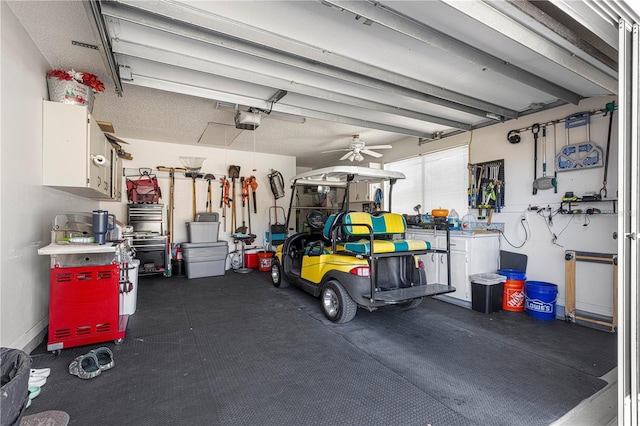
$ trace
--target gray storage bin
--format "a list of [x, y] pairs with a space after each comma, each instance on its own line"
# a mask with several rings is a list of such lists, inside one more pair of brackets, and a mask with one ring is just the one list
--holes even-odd
[[186, 222], [188, 234], [188, 238], [190, 243], [209, 243], [218, 241], [219, 228], [220, 222]]
[[186, 275], [188, 279], [215, 276], [220, 276], [225, 274], [226, 260], [228, 253], [228, 245], [226, 241], [221, 241], [212, 243], [182, 243], [181, 245], [185, 266]]
[[196, 222], [219, 222], [219, 214], [216, 212], [208, 212], [206, 213], [197, 213], [196, 216]]

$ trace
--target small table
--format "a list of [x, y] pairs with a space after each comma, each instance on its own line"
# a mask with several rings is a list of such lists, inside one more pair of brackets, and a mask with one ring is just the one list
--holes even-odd
[[241, 273], [247, 273], [252, 272], [252, 269], [245, 266], [245, 257], [244, 253], [245, 249], [245, 246], [247, 242], [255, 240], [256, 236], [257, 235], [251, 234], [234, 233], [231, 235], [236, 241], [240, 241], [242, 245], [241, 250], [241, 256], [242, 260], [241, 263], [241, 267], [237, 269], [234, 269], [234, 272]]

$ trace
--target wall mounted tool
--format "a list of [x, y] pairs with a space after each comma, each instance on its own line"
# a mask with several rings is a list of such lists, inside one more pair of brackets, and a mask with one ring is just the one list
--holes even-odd
[[192, 205], [193, 217], [193, 221], [196, 221], [197, 208], [196, 203], [196, 180], [203, 177], [203, 174], [199, 173], [206, 158], [202, 157], [180, 157], [180, 159], [187, 171], [186, 170], [185, 177], [191, 177], [193, 182], [192, 199], [193, 197]]
[[615, 101], [606, 104], [606, 110], [603, 116], [609, 115], [609, 121], [607, 142], [605, 154], [604, 166], [603, 185], [600, 191], [601, 197], [606, 198], [607, 196], [607, 174], [608, 170], [609, 156], [611, 141], [611, 137], [613, 121], [613, 113], [615, 109]]
[[[536, 181], [537, 177], [537, 158], [538, 134], [540, 129], [540, 125], [537, 123], [532, 125], [532, 129], [531, 130], [533, 134], [534, 138], [534, 182]], [[533, 195], [537, 195], [537, 188], [534, 184], [533, 189]]]
[[[599, 167], [603, 167], [603, 153], [601, 148], [594, 143], [590, 141], [590, 112], [584, 111], [567, 116], [565, 121], [566, 144], [556, 156], [556, 163], [558, 171], [566, 171], [585, 168]], [[583, 126], [586, 126], [587, 132], [587, 141], [582, 143], [572, 144], [569, 143], [570, 137], [570, 129]]]
[[556, 182], [555, 178], [546, 176], [546, 170], [547, 166], [546, 155], [547, 148], [546, 143], [546, 126], [543, 126], [542, 129], [543, 153], [543, 176], [533, 181], [534, 195], [538, 189], [547, 189], [556, 188]]

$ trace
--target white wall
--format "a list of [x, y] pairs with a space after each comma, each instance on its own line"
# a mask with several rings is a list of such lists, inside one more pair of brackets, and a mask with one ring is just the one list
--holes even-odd
[[[200, 173], [215, 175], [217, 179], [228, 174], [229, 165], [240, 165], [240, 177], [255, 176], [258, 182], [257, 195], [257, 214], [253, 213], [253, 194], [250, 194], [251, 206], [251, 232], [257, 236], [255, 243], [264, 245], [264, 236], [269, 224], [269, 207], [275, 205], [267, 176], [272, 170], [277, 170], [283, 175], [286, 190], [285, 197], [278, 200], [278, 206], [288, 207], [290, 188], [289, 179], [296, 174], [295, 157], [228, 150], [210, 147], [191, 146], [169, 143], [164, 143], [141, 140], [127, 140], [131, 144], [125, 146], [126, 151], [132, 154], [134, 160], [123, 160], [125, 171], [135, 179], [139, 168], [151, 168], [158, 178], [162, 193], [161, 203], [169, 207], [170, 185], [169, 173], [157, 171], [157, 166], [172, 167], [184, 167], [179, 157], [206, 157]], [[193, 220], [193, 181], [182, 173], [176, 173], [174, 196], [175, 209], [174, 230], [175, 235], [174, 242], [188, 242], [186, 222]], [[120, 222], [127, 223], [127, 198], [125, 194], [121, 202], [101, 202], [101, 208], [113, 213]], [[236, 179], [236, 228], [242, 225], [242, 218], [245, 217], [245, 225], [249, 227], [249, 214], [246, 207], [242, 208], [240, 179]], [[203, 179], [196, 179], [196, 192], [197, 212], [206, 212], [208, 182]], [[222, 223], [222, 211], [219, 206], [221, 193], [220, 181], [212, 181], [213, 212], [219, 212]], [[230, 236], [231, 232], [231, 211], [228, 207], [226, 211], [227, 218], [226, 233], [221, 222], [219, 238], [229, 240], [233, 250]], [[126, 190], [126, 178], [122, 184]], [[281, 214], [278, 219], [283, 220]]]
[[[474, 131], [472, 137], [467, 133], [417, 147], [417, 138], [410, 138], [398, 144], [382, 159], [386, 162], [450, 146], [470, 144], [470, 163], [476, 163], [499, 159], [505, 159], [506, 204], [502, 212], [493, 216], [493, 221], [505, 223], [504, 235], [501, 239], [501, 249], [528, 255], [527, 279], [549, 282], [559, 285], [558, 305], [564, 306], [565, 294], [565, 250], [572, 250], [605, 253], [616, 253], [616, 242], [612, 237], [617, 225], [617, 215], [590, 215], [585, 222], [585, 215], [558, 215], [554, 217], [550, 232], [543, 219], [534, 212], [525, 212], [529, 205], [544, 207], [550, 205], [553, 210], [558, 209], [563, 194], [569, 190], [580, 196], [587, 191], [598, 192], [602, 186], [604, 168], [594, 168], [578, 171], [558, 172], [558, 193], [552, 190], [539, 190], [536, 196], [532, 194], [534, 140], [531, 131], [522, 132], [522, 141], [518, 144], [510, 144], [505, 137], [510, 130], [528, 127], [535, 123], [544, 123], [560, 119], [579, 111], [603, 109], [607, 103], [616, 98], [610, 97], [584, 99], [578, 106], [568, 105]], [[579, 262], [577, 266], [577, 309], [611, 317], [613, 308], [612, 285], [612, 270], [611, 266], [590, 264]], [[617, 199], [617, 112], [614, 117], [608, 175], [608, 199]], [[606, 148], [609, 118], [601, 115], [592, 116], [590, 140], [604, 149]], [[547, 127], [547, 171], [553, 174], [553, 129]], [[571, 130], [570, 143], [577, 143], [586, 141], [586, 127]], [[521, 248], [510, 247], [506, 239], [518, 247], [525, 241], [525, 235], [520, 218], [524, 211], [526, 215], [530, 238]], [[565, 143], [565, 131], [562, 123], [557, 125], [558, 134], [556, 142], [558, 151]], [[538, 178], [542, 175], [542, 141], [540, 132], [538, 143]], [[610, 211], [611, 203], [601, 203], [591, 206]], [[551, 241], [553, 232], [559, 237], [554, 245]], [[426, 212], [438, 206], [425, 206]]]
[[42, 186], [42, 100], [47, 97], [45, 74], [50, 67], [34, 45], [5, 2], [1, 2], [1, 76], [0, 80], [1, 104], [0, 194], [2, 202], [0, 209], [1, 272], [0, 277], [0, 345], [29, 351], [40, 343], [48, 322], [49, 288], [49, 257], [37, 256], [37, 249], [48, 244], [54, 216], [59, 213], [69, 211], [90, 211], [96, 208], [98, 203]]
[[[1, 69], [0, 86], [2, 114], [1, 118], [0, 223], [1, 258], [0, 265], [0, 346], [17, 348], [29, 352], [42, 341], [48, 322], [50, 257], [37, 255], [37, 249], [50, 243], [52, 222], [56, 214], [73, 211], [91, 211], [100, 207], [116, 214], [119, 219], [126, 222], [126, 198], [120, 203], [94, 201], [42, 186], [42, 100], [48, 97], [45, 76], [50, 67], [8, 7], [5, 2], [1, 2]], [[134, 155], [134, 161], [123, 161], [126, 168], [166, 166], [181, 166], [179, 156], [207, 156], [202, 172], [219, 175], [226, 174], [228, 164], [241, 165], [241, 176], [255, 175], [258, 179], [258, 215], [252, 217], [252, 230], [258, 237], [257, 242], [262, 244], [268, 223], [267, 209], [273, 202], [267, 178], [272, 168], [282, 172], [286, 182], [295, 174], [295, 158], [276, 155], [268, 155], [136, 140], [126, 149]], [[176, 218], [175, 225], [177, 241], [186, 241], [185, 221], [190, 220], [192, 209], [192, 181], [181, 177], [176, 182]], [[205, 211], [206, 181], [199, 180], [197, 190], [199, 211]], [[164, 204], [168, 204], [169, 182], [167, 173], [160, 176]], [[219, 211], [220, 186], [214, 185], [214, 210]], [[229, 215], [226, 234], [221, 231], [221, 238], [226, 239], [231, 232]], [[286, 197], [279, 200], [279, 205], [288, 206]], [[240, 225], [243, 213], [239, 209], [237, 215]], [[72, 166], [61, 163], [60, 167]]]

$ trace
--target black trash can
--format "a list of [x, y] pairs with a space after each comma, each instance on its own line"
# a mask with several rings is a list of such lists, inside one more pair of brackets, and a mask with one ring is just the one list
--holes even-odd
[[506, 277], [501, 275], [489, 273], [478, 274], [470, 275], [472, 291], [472, 309], [487, 314], [500, 311], [502, 307], [502, 303], [504, 284]]
[[183, 259], [175, 259], [171, 261], [172, 276], [180, 276], [184, 275], [184, 269], [183, 271], [184, 264]]
[[28, 402], [28, 387], [31, 364], [31, 359], [26, 353], [18, 349], [0, 348], [0, 380], [1, 384], [0, 395], [0, 424], [3, 426], [18, 425]]

